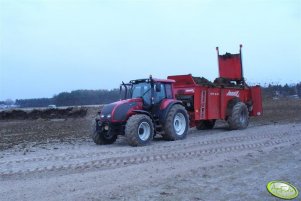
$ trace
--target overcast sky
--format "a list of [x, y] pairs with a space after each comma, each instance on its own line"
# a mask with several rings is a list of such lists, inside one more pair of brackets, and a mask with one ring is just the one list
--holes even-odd
[[218, 76], [217, 65], [216, 46], [220, 46], [220, 53], [230, 52], [236, 54], [239, 50], [239, 44], [243, 44], [243, 55], [244, 75], [249, 83], [296, 83], [301, 81], [301, 0], [233, 0], [227, 1], [207, 0], [68, 0], [0, 0], [0, 101], [9, 98], [15, 99], [49, 97], [64, 91], [69, 91], [79, 89], [111, 89], [119, 87], [120, 82], [147, 77], [151, 74], [155, 77], [164, 78], [169, 75], [184, 74], [192, 74], [196, 76], [203, 76], [211, 80]]

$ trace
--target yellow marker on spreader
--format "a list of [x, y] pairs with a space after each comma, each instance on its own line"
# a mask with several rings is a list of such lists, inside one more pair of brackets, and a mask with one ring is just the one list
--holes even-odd
[[297, 188], [295, 187], [291, 184], [287, 182], [281, 181], [279, 181], [275, 180], [277, 181], [272, 181], [267, 184], [267, 189], [273, 196], [287, 200], [290, 200], [298, 197], [298, 193], [299, 195]]

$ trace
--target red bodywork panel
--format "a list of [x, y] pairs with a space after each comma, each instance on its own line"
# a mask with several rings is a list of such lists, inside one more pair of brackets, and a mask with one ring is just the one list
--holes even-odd
[[255, 87], [251, 87], [251, 95], [253, 103], [253, 109], [251, 113], [251, 116], [257, 116], [262, 115], [263, 112], [262, 101], [261, 89], [260, 86], [253, 86]]
[[112, 117], [111, 122], [115, 123], [119, 122], [123, 122], [125, 120], [117, 120], [113, 117], [116, 117], [114, 116], [116, 112], [117, 108], [127, 103], [136, 103], [136, 105], [132, 107], [127, 111], [126, 115], [126, 119], [128, 119], [128, 117], [133, 115], [135, 113], [134, 110], [141, 110], [143, 109], [142, 104], [143, 106], [143, 102], [141, 98], [135, 98], [131, 99], [122, 100], [115, 102], [116, 106], [115, 105], [112, 111]]
[[161, 111], [165, 110], [170, 104], [174, 102], [179, 102], [177, 100], [171, 99], [165, 99], [161, 102], [160, 109]]
[[233, 54], [227, 53], [223, 55], [221, 55], [220, 56], [218, 47], [216, 48], [217, 50], [218, 58], [219, 72], [219, 76], [223, 78], [226, 78], [230, 80], [235, 80], [240, 81], [238, 80], [243, 80], [242, 63], [241, 54], [241, 50], [242, 46], [240, 46], [240, 50], [239, 54]]

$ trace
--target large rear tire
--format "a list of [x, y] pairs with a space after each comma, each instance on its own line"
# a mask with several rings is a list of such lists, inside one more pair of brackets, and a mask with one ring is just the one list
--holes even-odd
[[93, 126], [92, 136], [93, 142], [99, 145], [113, 144], [117, 139], [117, 135], [113, 133], [110, 131], [102, 131], [98, 129], [95, 122]]
[[196, 123], [196, 127], [198, 131], [199, 130], [214, 129], [213, 128], [215, 124], [216, 120], [204, 120], [202, 121], [198, 121], [200, 122]]
[[143, 146], [149, 144], [152, 139], [153, 139], [154, 133], [154, 126], [152, 121], [150, 117], [146, 115], [142, 114], [138, 114], [131, 116], [128, 120], [125, 127], [125, 136], [127, 140], [129, 145], [134, 146]]
[[230, 115], [227, 120], [229, 125], [230, 129], [235, 130], [240, 129], [244, 129], [248, 127], [249, 121], [249, 114], [248, 110], [247, 105], [241, 102], [237, 102], [233, 107]]
[[188, 114], [186, 110], [182, 105], [176, 104], [175, 106], [174, 104], [168, 113], [165, 121], [164, 128], [164, 134], [162, 135], [164, 139], [173, 141], [176, 140], [181, 140], [186, 138], [188, 131], [189, 119]]

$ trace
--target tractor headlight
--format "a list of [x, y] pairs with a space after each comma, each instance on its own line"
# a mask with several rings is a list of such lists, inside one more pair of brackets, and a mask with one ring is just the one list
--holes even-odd
[[111, 114], [106, 115], [102, 114], [100, 116], [101, 120], [102, 119], [106, 118], [107, 119], [111, 118]]
[[104, 128], [104, 130], [108, 131], [109, 130], [109, 126], [107, 125], [105, 125]]

